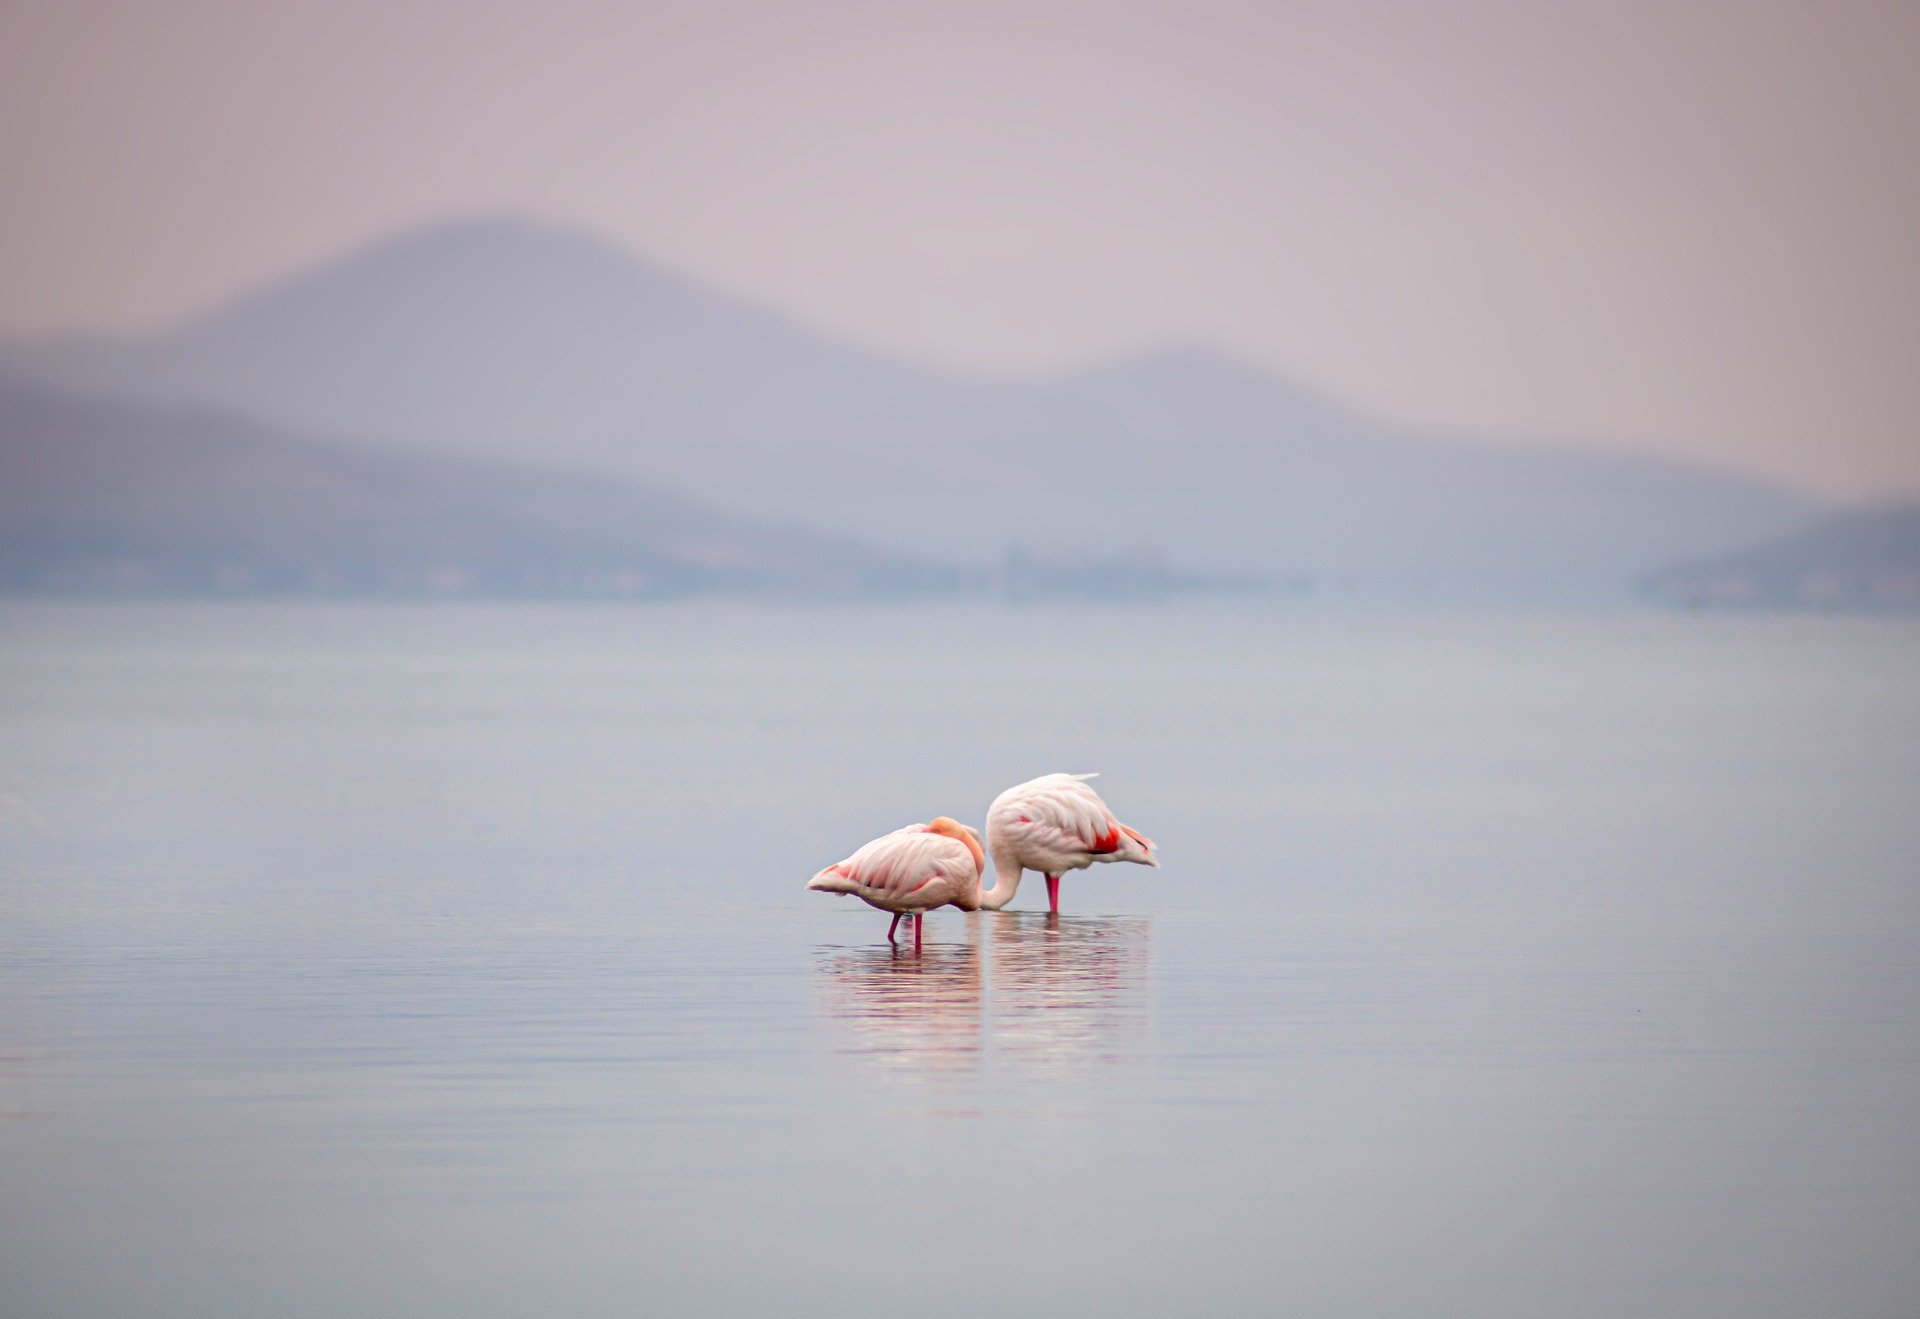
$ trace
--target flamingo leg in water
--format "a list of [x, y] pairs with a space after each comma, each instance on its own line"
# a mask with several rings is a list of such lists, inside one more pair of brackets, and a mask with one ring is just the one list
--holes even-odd
[[895, 933], [902, 918], [902, 913], [896, 913], [890, 925], [887, 938], [891, 946], [895, 944]]
[[920, 953], [922, 944], [922, 930], [923, 914], [914, 914], [913, 919], [915, 952]]
[[1050, 913], [1057, 915], [1059, 911], [1059, 889], [1061, 876], [1048, 873], [1045, 877], [1048, 892]]

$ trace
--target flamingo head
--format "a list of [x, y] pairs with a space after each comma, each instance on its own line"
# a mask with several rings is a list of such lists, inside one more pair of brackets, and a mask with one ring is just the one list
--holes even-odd
[[977, 874], [984, 871], [985, 855], [978, 831], [949, 817], [938, 817], [926, 825], [927, 831], [954, 838], [966, 844], [973, 855]]

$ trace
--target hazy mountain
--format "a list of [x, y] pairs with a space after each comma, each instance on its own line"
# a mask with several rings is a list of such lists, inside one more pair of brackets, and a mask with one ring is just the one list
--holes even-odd
[[591, 239], [515, 222], [487, 220], [435, 229], [388, 242], [158, 337], [12, 349], [3, 360], [38, 377], [127, 397], [210, 403], [310, 432], [376, 438], [412, 449], [618, 472], [749, 515], [795, 520], [913, 553], [989, 563], [1017, 544], [1099, 557], [1145, 545], [1214, 570], [1310, 576], [1322, 590], [1515, 598], [1619, 595], [1648, 566], [1778, 534], [1820, 510], [1815, 500], [1760, 483], [1619, 453], [1569, 447], [1495, 445], [1399, 432], [1256, 367], [1199, 348], [1152, 352], [1049, 378], [1009, 379], [947, 373], [856, 347], [654, 269]]
[[0, 589], [115, 594], [509, 595], [654, 598], [719, 593], [816, 599], [952, 593], [961, 585], [955, 569], [818, 534], [731, 517], [632, 483], [288, 438], [254, 423], [202, 411], [99, 402], [0, 379]]
[[1899, 506], [1839, 513], [1799, 532], [1732, 553], [1670, 567], [1648, 576], [1641, 584], [1645, 594], [1668, 603], [1696, 607], [1759, 609], [1816, 609], [1875, 612], [1920, 610], [1920, 507]]

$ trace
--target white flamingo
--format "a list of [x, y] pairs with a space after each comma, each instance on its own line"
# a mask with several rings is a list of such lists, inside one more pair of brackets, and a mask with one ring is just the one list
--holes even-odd
[[915, 951], [921, 948], [923, 913], [948, 904], [964, 910], [997, 910], [1013, 897], [1018, 883], [983, 892], [981, 880], [985, 863], [979, 832], [948, 817], [937, 818], [930, 823], [907, 826], [867, 843], [846, 859], [822, 870], [806, 885], [811, 890], [855, 895], [872, 906], [895, 914], [887, 936], [891, 944], [903, 915], [912, 917]]
[[987, 814], [987, 842], [995, 867], [994, 895], [1007, 890], [996, 908], [1012, 898], [1026, 869], [1037, 870], [1046, 876], [1050, 911], [1058, 914], [1060, 878], [1065, 871], [1085, 868], [1097, 862], [1127, 861], [1158, 868], [1155, 847], [1150, 839], [1119, 822], [1097, 793], [1083, 781], [1098, 775], [1054, 773], [1011, 787], [995, 799]]

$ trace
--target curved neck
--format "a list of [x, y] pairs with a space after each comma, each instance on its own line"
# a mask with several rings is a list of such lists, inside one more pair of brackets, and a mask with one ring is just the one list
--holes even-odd
[[990, 891], [982, 886], [979, 903], [982, 910], [999, 910], [1005, 907], [1016, 895], [1024, 870], [1018, 862], [997, 853], [993, 858], [995, 874], [995, 883]]

